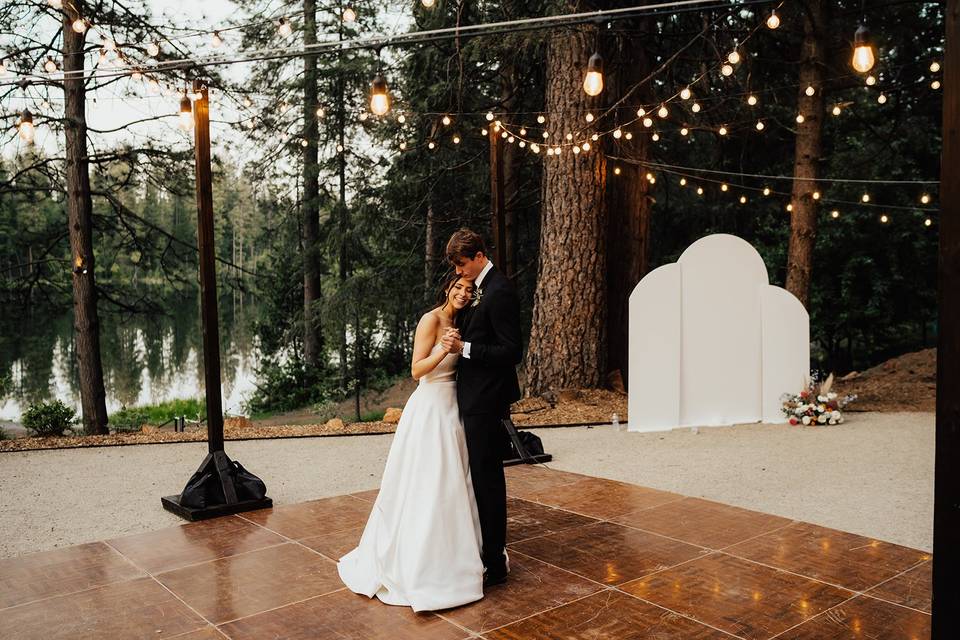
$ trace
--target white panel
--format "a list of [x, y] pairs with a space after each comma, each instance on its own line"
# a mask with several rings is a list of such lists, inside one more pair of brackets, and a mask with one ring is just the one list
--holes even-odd
[[685, 426], [713, 426], [759, 421], [762, 414], [761, 388], [761, 319], [758, 286], [769, 284], [765, 265], [756, 250], [744, 240], [727, 234], [717, 234], [700, 239], [688, 248], [678, 260], [682, 270], [683, 345], [681, 363], [681, 396], [680, 425]]
[[781, 288], [769, 285], [760, 288], [763, 342], [763, 421], [774, 423], [786, 421], [781, 411], [781, 396], [785, 393], [797, 393], [806, 387], [809, 376], [810, 349], [809, 344], [809, 316], [802, 304], [791, 293]]
[[628, 427], [629, 431], [653, 431], [671, 429], [679, 425], [680, 389], [681, 336], [682, 321], [681, 306], [682, 277], [680, 264], [668, 264], [655, 269], [639, 282], [629, 298], [629, 332]]

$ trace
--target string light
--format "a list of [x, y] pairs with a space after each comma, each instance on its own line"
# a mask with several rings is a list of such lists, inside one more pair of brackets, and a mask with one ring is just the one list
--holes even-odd
[[423, 7], [428, 9], [432, 8], [435, 4], [435, 0], [421, 0], [421, 3]]
[[805, 118], [802, 114], [798, 114], [796, 117], [796, 121], [798, 124], [802, 124], [805, 120]]
[[522, 127], [519, 132], [521, 136], [523, 136], [527, 135], [527, 131], [526, 129]]
[[680, 134], [683, 136], [687, 136], [689, 132], [689, 130], [685, 127], [683, 127], [682, 129], [681, 127]]
[[835, 105], [832, 110], [832, 115], [837, 116], [841, 115], [841, 108], [839, 105]]
[[861, 200], [863, 203], [867, 203], [871, 200], [869, 194], [865, 193], [861, 196]]
[[21, 118], [18, 124], [18, 129], [19, 137], [25, 142], [29, 144], [33, 142], [35, 134], [35, 127], [33, 121], [32, 113], [28, 109], [24, 109], [21, 114]]
[[628, 130], [624, 136], [626, 140], [632, 140], [633, 136], [632, 132], [629, 132]]
[[854, 35], [854, 49], [851, 63], [856, 72], [865, 73], [871, 70], [875, 64], [875, 52], [870, 37], [870, 31], [862, 21]]
[[428, 149], [432, 150], [435, 149], [436, 145], [433, 140], [432, 142], [432, 140], [428, 142]]
[[866, 79], [865, 81], [868, 86], [873, 86], [876, 84], [877, 80], [875, 76], [871, 75], [869, 75]]
[[590, 123], [594, 121], [595, 117], [592, 113], [588, 112], [585, 117], [586, 122]]
[[540, 150], [540, 149], [539, 145], [535, 143], [531, 143], [530, 147], [534, 154], [539, 154]]
[[691, 106], [691, 108], [692, 112], [697, 113], [701, 110], [701, 106], [696, 102], [694, 102]]
[[741, 195], [739, 199], [740, 203], [742, 204], [746, 204], [747, 202], [747, 198], [745, 195]]
[[793, 210], [793, 205], [792, 203], [788, 203], [786, 206], [786, 211], [788, 212], [792, 212]]
[[930, 196], [927, 194], [922, 194], [920, 198], [921, 203], [924, 204], [928, 204], [930, 201]]
[[703, 188], [699, 186], [698, 186], [696, 191], [698, 195], [702, 196], [704, 192]]
[[740, 55], [736, 49], [735, 49], [729, 53], [727, 57], [729, 63], [733, 65], [740, 63]]
[[507, 139], [508, 143], [512, 143], [511, 144], [515, 142], [515, 137], [513, 136], [508, 136]]
[[461, 139], [458, 135], [454, 135], [452, 139], [452, 142], [455, 144], [459, 144], [461, 140]]
[[637, 113], [637, 117], [640, 118], [646, 115], [646, 111], [642, 107], [638, 109]]
[[549, 132], [545, 131], [542, 133], [542, 137], [545, 139], [549, 138]]
[[659, 109], [658, 112], [658, 116], [661, 118], [666, 118], [668, 115], [668, 110], [665, 104], [662, 104]]
[[309, 143], [307, 139], [302, 139], [301, 142], [301, 146], [304, 148], [308, 147]]
[[223, 45], [224, 41], [219, 31], [214, 31], [212, 35], [211, 43], [214, 48], [218, 48]]
[[620, 139], [622, 136], [622, 131], [619, 127], [613, 133], [613, 137], [616, 139]]
[[681, 90], [680, 95], [681, 99], [684, 100], [688, 100], [691, 96], [691, 91], [689, 87], [685, 87], [685, 88]]
[[815, 200], [819, 200], [821, 196], [820, 192], [818, 191], [814, 191], [812, 194], [812, 198]]
[[616, 175], [620, 175], [621, 173], [621, 168], [618, 166], [617, 165], [614, 169], [614, 174]]
[[289, 37], [292, 33], [292, 25], [286, 17], [281, 17], [278, 21], [278, 30], [279, 34], [283, 37]]
[[726, 77], [732, 76], [734, 69], [732, 65], [728, 63], [724, 63], [721, 68], [721, 74]]
[[765, 125], [763, 121], [762, 120], [758, 120], [755, 126], [758, 131], [762, 131], [765, 127]]
[[567, 141], [571, 141], [573, 138], [573, 134], [568, 132], [565, 136], [565, 137]]
[[652, 141], [656, 142], [660, 140], [660, 138], [659, 134], [655, 132], [651, 137]]
[[401, 141], [399, 144], [399, 148], [404, 151], [407, 147], [407, 145], [406, 141]]
[[371, 85], [370, 111], [377, 116], [383, 116], [390, 110], [390, 99], [386, 82], [382, 75], [378, 73], [375, 77]]
[[160, 51], [160, 47], [159, 43], [155, 42], [150, 42], [147, 46], [147, 52], [151, 57], [155, 57], [159, 55]]
[[815, 88], [811, 85], [808, 85], [806, 89], [805, 90], [805, 95], [809, 96], [810, 97], [814, 96], [816, 92]]
[[352, 23], [357, 19], [357, 15], [354, 9], [348, 6], [343, 12], [342, 19], [344, 23]]
[[933, 80], [930, 85], [932, 89], [936, 90], [940, 89], [942, 83], [938, 80]]
[[718, 132], [720, 136], [724, 136], [727, 134], [727, 130], [725, 126], [721, 126], [718, 131]]
[[880, 221], [883, 223], [888, 223], [890, 219], [888, 215], [887, 214], [883, 214], [882, 216], [881, 214]]
[[486, 128], [482, 128], [480, 132], [482, 136], [486, 137], [488, 134], [489, 133], [487, 129]]
[[929, 228], [932, 224], [932, 220], [930, 218], [926, 218], [924, 221], [924, 225]]
[[653, 120], [649, 117], [645, 117], [642, 122], [643, 126], [648, 128], [652, 126], [653, 124]]
[[681, 177], [679, 182], [680, 186], [686, 186], [687, 182], [686, 178], [685, 177]]
[[776, 9], [772, 9], [766, 21], [766, 26], [772, 30], [776, 30], [780, 25], [780, 19], [775, 10]]
[[762, 192], [764, 196], [769, 196], [771, 192], [770, 188], [765, 186]]
[[187, 131], [193, 126], [193, 121], [192, 104], [189, 98], [184, 94], [180, 101], [179, 118], [179, 125], [182, 130]]
[[834, 220], [835, 219], [839, 218], [840, 214], [841, 213], [837, 210], [833, 210], [832, 212], [831, 210], [831, 216]]
[[544, 115], [543, 114], [539, 114], [537, 118], [537, 122], [540, 124], [541, 124], [545, 123], [546, 119]]
[[340, 144], [337, 144], [335, 148], [336, 148], [337, 153], [342, 153], [344, 150], [344, 146]]
[[751, 95], [747, 98], [747, 102], [749, 106], [754, 106], [757, 104], [758, 100], [756, 96], [755, 95]]
[[887, 98], [884, 93], [880, 93], [880, 94], [877, 99], [878, 104], [884, 104], [887, 102]]
[[587, 71], [584, 77], [583, 84], [583, 89], [586, 94], [590, 96], [598, 96], [603, 90], [602, 58], [599, 53], [594, 52], [591, 56], [588, 61]]
[[591, 147], [590, 143], [589, 142], [585, 142], [581, 145], [584, 152], [585, 151], [589, 151]]
[[63, 5], [62, 0], [48, 0], [48, 4], [53, 8], [57, 10], [63, 9]]
[[933, 61], [930, 65], [929, 69], [931, 73], [936, 73], [940, 71], [941, 67], [940, 63], [937, 61]]
[[79, 17], [73, 21], [71, 27], [74, 32], [81, 34], [85, 32], [88, 28], [86, 20]]
[[446, 126], [450, 125], [452, 121], [450, 117], [448, 115], [444, 115], [442, 119], [442, 124]]
[[44, 67], [45, 71], [52, 74], [56, 72], [58, 68], [56, 63], [53, 58], [48, 56], [45, 62]]

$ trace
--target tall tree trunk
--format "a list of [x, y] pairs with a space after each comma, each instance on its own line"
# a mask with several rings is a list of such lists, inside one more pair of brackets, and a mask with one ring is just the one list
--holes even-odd
[[84, 10], [83, 0], [75, 0], [64, 13], [63, 26], [64, 94], [67, 203], [70, 243], [75, 267], [72, 280], [74, 303], [74, 327], [79, 374], [83, 428], [87, 435], [107, 433], [107, 416], [101, 356], [92, 234], [92, 210], [86, 141], [84, 60], [83, 49], [85, 36], [74, 31], [70, 25]]
[[[823, 73], [826, 27], [825, 0], [809, 0], [804, 3], [804, 37], [800, 59], [798, 113], [804, 117], [803, 122], [797, 124], [794, 179], [791, 201], [793, 209], [791, 219], [791, 230], [788, 251], [786, 287], [804, 306], [808, 308], [809, 295], [817, 221], [817, 202], [813, 197], [817, 184], [824, 114]], [[813, 87], [815, 91], [812, 97], [806, 94], [807, 87]]]
[[[346, 202], [346, 169], [345, 122], [346, 118], [345, 107], [345, 86], [344, 69], [340, 60], [338, 83], [338, 101], [337, 105], [338, 123], [338, 142], [339, 146], [338, 161], [339, 191], [338, 211], [340, 230], [339, 265], [339, 281], [341, 294], [344, 290], [349, 271], [347, 251], [349, 217]], [[343, 314], [340, 326], [340, 343], [339, 347], [340, 365], [340, 380], [343, 389], [347, 389], [348, 384], [347, 351], [347, 318]], [[338, 37], [341, 42], [344, 38], [342, 21], [338, 21]], [[340, 1], [338, 11], [341, 16], [343, 8]]]
[[[304, 135], [307, 145], [303, 150], [303, 179], [302, 218], [304, 282], [303, 292], [304, 310], [304, 359], [307, 366], [315, 367], [322, 366], [323, 337], [318, 308], [321, 298], [321, 285], [319, 203], [318, 125], [316, 112], [318, 107], [317, 60], [316, 55], [304, 55], [304, 78], [303, 101]], [[305, 47], [317, 42], [316, 22], [316, 0], [303, 0], [304, 18], [303, 37]]]
[[[605, 156], [595, 148], [575, 155], [567, 144], [560, 155], [544, 157], [539, 265], [534, 301], [531, 335], [526, 360], [527, 394], [541, 394], [552, 389], [599, 386], [606, 371], [606, 251], [607, 209], [605, 197], [606, 169]], [[582, 120], [576, 115], [596, 106], [597, 99], [589, 99], [581, 89], [584, 62], [592, 52], [593, 33], [561, 32], [551, 37], [547, 48], [546, 67], [547, 76], [546, 105], [550, 143], [565, 143], [565, 133], [583, 130]], [[580, 144], [590, 136], [581, 133]]]
[[[514, 144], [505, 144], [502, 151], [502, 171], [503, 179], [501, 187], [503, 191], [504, 246], [497, 249], [502, 252], [505, 276], [512, 279], [516, 272], [516, 230], [517, 210], [519, 206], [520, 159], [518, 146]], [[501, 108], [508, 113], [514, 112], [519, 100], [518, 86], [516, 66], [511, 62], [507, 62], [501, 71]]]
[[432, 190], [428, 197], [426, 215], [424, 272], [424, 297], [428, 304], [434, 301], [435, 278], [440, 259], [438, 243], [438, 227], [435, 209], [433, 205], [433, 195]]
[[[609, 224], [607, 230], [608, 254], [607, 282], [609, 302], [608, 333], [608, 371], [621, 371], [625, 383], [628, 375], [629, 298], [634, 288], [649, 269], [650, 236], [653, 202], [649, 194], [651, 185], [645, 178], [647, 170], [643, 163], [649, 159], [650, 146], [646, 135], [638, 135], [629, 140], [624, 137], [608, 139], [608, 153], [630, 159], [634, 162], [608, 161], [607, 199], [609, 214]], [[650, 68], [641, 35], [623, 36], [616, 40], [609, 52], [608, 88], [611, 101], [616, 101], [649, 74]], [[611, 129], [634, 116], [638, 107], [653, 101], [648, 91], [637, 90], [617, 109], [618, 122], [605, 122], [604, 128]], [[630, 25], [630, 33], [643, 33], [647, 20], [639, 25]]]

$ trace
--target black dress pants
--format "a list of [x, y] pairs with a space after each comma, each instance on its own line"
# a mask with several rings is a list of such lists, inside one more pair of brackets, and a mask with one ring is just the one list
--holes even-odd
[[484, 565], [491, 573], [502, 573], [505, 569], [504, 549], [506, 540], [506, 487], [503, 466], [503, 453], [509, 441], [506, 430], [500, 421], [509, 416], [509, 407], [494, 412], [462, 416], [469, 455], [472, 481], [477, 504], [483, 541], [482, 557]]

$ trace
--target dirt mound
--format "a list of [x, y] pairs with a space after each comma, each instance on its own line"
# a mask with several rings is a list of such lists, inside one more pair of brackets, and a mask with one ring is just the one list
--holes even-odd
[[837, 391], [842, 394], [856, 394], [859, 398], [849, 406], [849, 411], [879, 411], [883, 412], [902, 411], [935, 411], [936, 391], [936, 349], [927, 349], [893, 358], [877, 366], [860, 373], [851, 374], [838, 382]]

